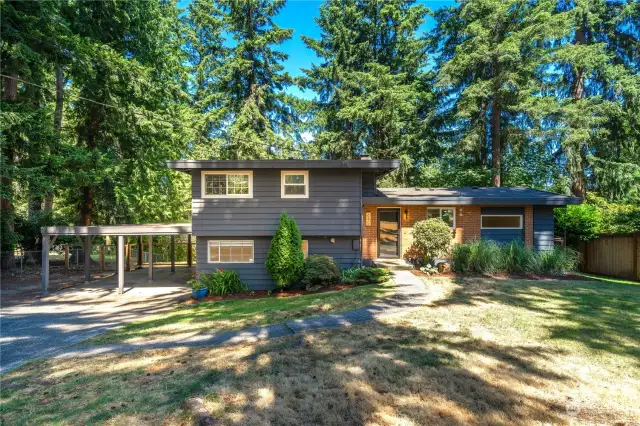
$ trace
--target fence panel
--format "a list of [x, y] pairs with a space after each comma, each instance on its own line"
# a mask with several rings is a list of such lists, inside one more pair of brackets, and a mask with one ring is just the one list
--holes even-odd
[[621, 235], [610, 235], [602, 236], [595, 240], [587, 242], [584, 246], [583, 253], [585, 272], [627, 279], [640, 280], [640, 269], [639, 271], [640, 258], [639, 247], [640, 233], [635, 234]]

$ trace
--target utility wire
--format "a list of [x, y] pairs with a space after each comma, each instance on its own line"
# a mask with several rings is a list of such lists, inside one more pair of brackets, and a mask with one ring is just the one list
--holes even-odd
[[[92, 103], [124, 112], [129, 112], [131, 111], [126, 111], [121, 107], [108, 104], [88, 98], [73, 94], [67, 96]], [[11, 79], [49, 91], [51, 93], [56, 93], [56, 90], [20, 78], [7, 75], [0, 73], [0, 77]], [[173, 126], [177, 126], [177, 123], [158, 117], [152, 117], [146, 116], [142, 111], [133, 110], [132, 113], [140, 115], [147, 119], [150, 119], [167, 123]], [[187, 125], [181, 124], [181, 126], [187, 128], [198, 131], [203, 130]], [[261, 146], [269, 148], [278, 148], [277, 146], [270, 144], [263, 144]], [[234, 137], [233, 139], [254, 143], [256, 141], [250, 141], [246, 139]], [[284, 150], [293, 151], [288, 148], [284, 148]]]

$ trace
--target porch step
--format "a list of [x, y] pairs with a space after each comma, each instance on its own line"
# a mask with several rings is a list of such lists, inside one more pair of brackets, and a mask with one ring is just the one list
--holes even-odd
[[384, 268], [390, 271], [413, 270], [414, 266], [402, 259], [375, 259], [373, 262], [376, 267]]

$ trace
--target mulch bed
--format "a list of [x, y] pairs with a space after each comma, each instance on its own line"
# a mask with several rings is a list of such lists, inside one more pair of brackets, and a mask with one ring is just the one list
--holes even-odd
[[586, 277], [575, 274], [567, 274], [555, 276], [547, 276], [532, 274], [513, 274], [515, 275], [503, 274], [486, 275], [470, 274], [446, 273], [431, 275], [426, 274], [419, 270], [414, 270], [410, 271], [416, 276], [421, 277], [434, 277], [457, 278], [476, 278], [480, 277], [484, 278], [503, 279], [519, 279], [541, 281], [558, 280], [577, 281], [599, 281], [594, 278]]
[[203, 299], [198, 300], [191, 298], [184, 303], [189, 304], [196, 304], [204, 302], [211, 302], [229, 300], [262, 299], [260, 298], [282, 298], [295, 297], [305, 295], [341, 291], [367, 284], [352, 283], [354, 284], [336, 284], [323, 287], [316, 291], [308, 291], [304, 289], [294, 289], [274, 290], [270, 291], [266, 290], [260, 290], [234, 294], [226, 296], [208, 296]]

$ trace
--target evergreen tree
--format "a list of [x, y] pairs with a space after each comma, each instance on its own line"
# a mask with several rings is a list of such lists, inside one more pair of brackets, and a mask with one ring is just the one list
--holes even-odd
[[225, 31], [230, 35], [234, 44], [220, 69], [220, 75], [224, 96], [224, 103], [222, 107], [225, 122], [229, 124], [227, 131], [228, 144], [225, 155], [229, 159], [262, 159], [294, 155], [293, 143], [298, 137], [295, 125], [297, 119], [293, 100], [283, 91], [294, 82], [281, 64], [288, 56], [274, 48], [291, 38], [293, 30], [280, 28], [272, 19], [285, 4], [285, 0], [218, 0], [219, 8], [224, 14]]
[[274, 281], [277, 287], [282, 288], [289, 286], [300, 277], [304, 264], [303, 255], [301, 245], [301, 237], [295, 221], [283, 212], [280, 219], [278, 228], [272, 239], [265, 264], [267, 271]]
[[375, 158], [394, 158], [407, 152], [420, 141], [420, 119], [419, 108], [425, 73], [422, 68], [426, 65], [425, 43], [415, 35], [424, 18], [427, 10], [411, 1], [336, 1], [324, 3], [317, 21], [322, 30], [320, 41], [304, 37], [305, 43], [322, 59], [322, 63], [304, 71], [306, 76], [300, 80], [303, 86], [317, 91], [320, 95], [314, 106], [316, 139], [320, 151], [328, 158], [353, 158], [365, 152]]

